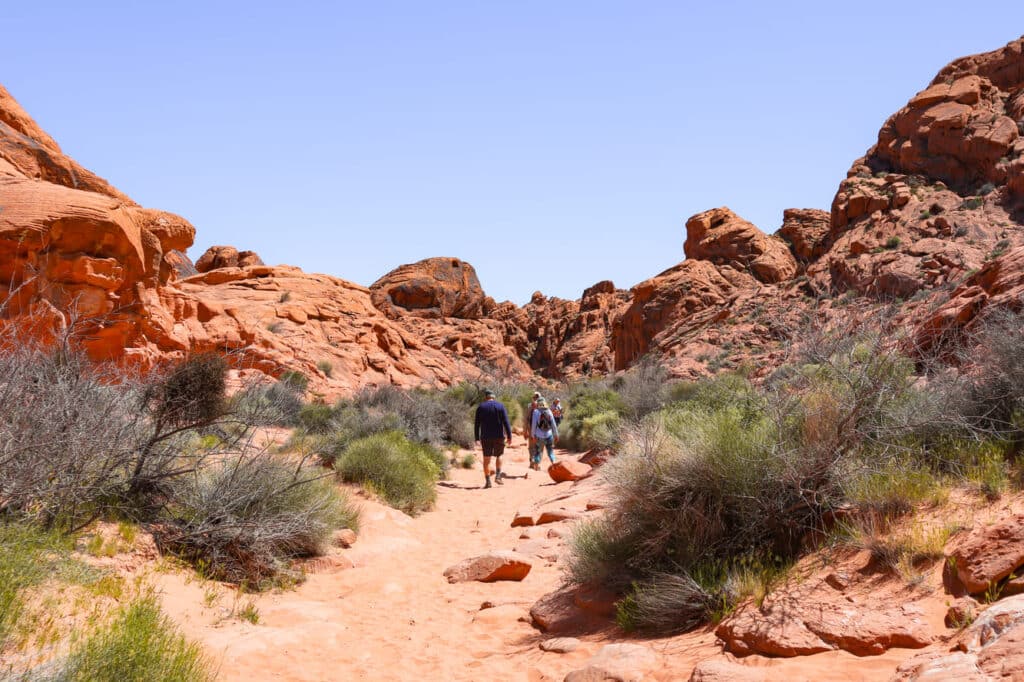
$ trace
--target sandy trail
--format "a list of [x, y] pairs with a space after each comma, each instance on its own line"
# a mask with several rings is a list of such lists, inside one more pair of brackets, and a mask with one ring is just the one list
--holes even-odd
[[[353, 561], [355, 568], [315, 574], [295, 590], [239, 598], [226, 588], [173, 573], [156, 576], [168, 613], [220, 660], [221, 678], [228, 681], [274, 679], [301, 680], [353, 679], [368, 680], [506, 680], [545, 679], [541, 672], [559, 677], [580, 666], [600, 647], [600, 641], [588, 642], [570, 654], [546, 653], [537, 648], [543, 636], [527, 622], [529, 605], [560, 584], [560, 571], [555, 561], [533, 558], [533, 571], [521, 582], [448, 584], [442, 574], [449, 565], [493, 549], [513, 549], [525, 541], [519, 538], [525, 529], [509, 527], [515, 512], [536, 507], [570, 489], [571, 483], [554, 484], [545, 472], [529, 471], [525, 441], [518, 436], [504, 458], [504, 469], [509, 475], [530, 477], [508, 479], [504, 485], [485, 490], [479, 462], [473, 470], [453, 470], [449, 483], [438, 487], [438, 503], [434, 511], [412, 518], [378, 503], [364, 499], [361, 531], [357, 543], [350, 550], [336, 550]], [[259, 623], [253, 625], [228, 616], [230, 610], [251, 600], [259, 610]], [[528, 530], [535, 538], [533, 546], [552, 545], [546, 538], [549, 525]], [[481, 611], [485, 599], [501, 605]]]
[[[525, 441], [518, 436], [504, 458], [506, 473], [519, 477], [485, 491], [479, 462], [473, 470], [452, 470], [450, 480], [439, 485], [437, 509], [413, 518], [364, 497], [360, 537], [351, 549], [333, 549], [303, 584], [292, 590], [241, 596], [222, 584], [197, 579], [191, 570], [152, 573], [167, 612], [191, 638], [201, 642], [220, 666], [220, 679], [227, 681], [286, 680], [502, 680], [560, 682], [571, 671], [581, 669], [606, 643], [631, 639], [612, 625], [603, 631], [580, 634], [581, 646], [566, 654], [541, 651], [538, 644], [548, 637], [532, 626], [527, 611], [539, 598], [561, 585], [560, 555], [564, 554], [564, 541], [548, 536], [567, 532], [573, 521], [525, 528], [510, 527], [515, 513], [562, 506], [581, 511], [589, 499], [600, 499], [596, 476], [581, 482], [554, 484], [545, 471], [530, 472]], [[840, 651], [790, 659], [747, 657], [745, 664], [762, 669], [769, 680], [802, 681], [888, 680], [899, 662], [917, 652], [895, 648], [882, 656], [859, 657]], [[634, 640], [657, 652], [661, 667], [642, 678], [662, 682], [688, 679], [696, 662], [723, 654], [711, 627], [676, 637]], [[449, 584], [442, 575], [447, 566], [494, 549], [512, 549], [531, 554], [532, 570], [522, 582]], [[257, 625], [243, 621], [235, 613], [251, 601], [260, 612]], [[482, 611], [485, 600], [498, 605]]]

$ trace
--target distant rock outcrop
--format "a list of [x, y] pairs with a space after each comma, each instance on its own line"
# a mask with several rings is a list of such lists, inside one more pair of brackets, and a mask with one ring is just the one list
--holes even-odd
[[401, 266], [380, 278], [369, 287], [375, 306], [389, 317], [398, 318], [407, 315], [432, 319], [447, 318], [478, 319], [494, 307], [494, 303], [485, 296], [474, 269], [470, 264], [455, 258], [439, 258], [424, 259], [416, 263]]
[[216, 269], [239, 267], [247, 267], [265, 264], [254, 251], [239, 251], [233, 246], [211, 246], [195, 263], [195, 268], [198, 272], [203, 273]]
[[741, 272], [747, 272], [761, 282], [774, 283], [786, 280], [795, 275], [797, 268], [793, 257], [785, 243], [762, 232], [757, 227], [741, 218], [725, 206], [694, 215], [686, 223], [687, 236], [684, 245], [684, 252], [688, 259], [710, 261], [717, 265], [729, 266]]

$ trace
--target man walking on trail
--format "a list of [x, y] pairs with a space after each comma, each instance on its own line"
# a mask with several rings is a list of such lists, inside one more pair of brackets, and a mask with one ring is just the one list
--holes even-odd
[[533, 440], [531, 450], [531, 461], [534, 469], [539, 469], [540, 465], [542, 450], [546, 449], [551, 465], [556, 462], [554, 455], [554, 445], [558, 439], [558, 427], [555, 419], [544, 398], [540, 398], [537, 403], [537, 407], [534, 411], [531, 421], [531, 436]]
[[485, 399], [478, 407], [475, 414], [474, 429], [475, 441], [480, 441], [483, 452], [483, 466], [485, 477], [485, 483], [484, 488], [491, 488], [491, 458], [496, 457], [495, 482], [503, 485], [503, 478], [501, 458], [506, 444], [511, 445], [512, 433], [506, 409], [502, 403], [496, 400], [494, 392], [488, 388], [485, 392]]

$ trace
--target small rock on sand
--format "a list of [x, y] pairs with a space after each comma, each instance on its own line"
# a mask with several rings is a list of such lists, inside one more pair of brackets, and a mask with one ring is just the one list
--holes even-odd
[[568, 653], [577, 649], [580, 644], [580, 640], [572, 637], [557, 637], [542, 641], [539, 646], [542, 650], [557, 653]]
[[450, 583], [473, 581], [488, 582], [503, 580], [520, 581], [524, 579], [533, 566], [526, 557], [515, 552], [507, 551], [493, 551], [486, 554], [467, 559], [445, 570], [444, 575]]

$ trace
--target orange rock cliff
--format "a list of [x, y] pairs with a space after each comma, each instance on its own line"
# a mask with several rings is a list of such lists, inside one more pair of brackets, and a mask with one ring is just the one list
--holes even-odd
[[536, 373], [557, 379], [625, 370], [647, 354], [655, 355], [677, 376], [693, 376], [745, 363], [767, 369], [784, 353], [780, 339], [801, 314], [834, 315], [854, 296], [877, 307], [899, 301], [898, 317], [925, 343], [950, 329], [969, 325], [989, 305], [1018, 305], [1024, 281], [1024, 37], [995, 51], [956, 60], [882, 125], [877, 141], [840, 182], [830, 210], [788, 209], [776, 234], [767, 234], [723, 206], [695, 215], [686, 222], [685, 261], [627, 290], [604, 280], [585, 290], [579, 300], [550, 299], [538, 291], [525, 306], [496, 302], [483, 291], [473, 266], [456, 258], [431, 258], [391, 270], [368, 288], [331, 276], [306, 273], [292, 266], [265, 266], [257, 254], [227, 246], [212, 247], [193, 264], [186, 254], [196, 232], [181, 216], [142, 207], [68, 157], [1, 86], [0, 103], [0, 324], [45, 329], [77, 323], [84, 348], [93, 359], [149, 367], [194, 351], [231, 352], [240, 367], [274, 376], [293, 368], [309, 375], [318, 391], [341, 394], [369, 385], [443, 385], [484, 373], [524, 379]]

